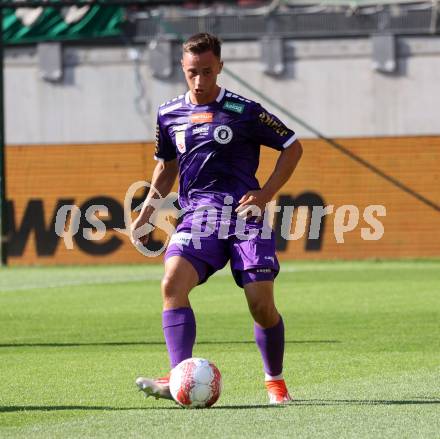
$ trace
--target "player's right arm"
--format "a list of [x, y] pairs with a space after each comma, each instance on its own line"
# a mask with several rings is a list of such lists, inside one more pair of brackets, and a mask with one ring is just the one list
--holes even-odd
[[137, 236], [136, 231], [149, 222], [151, 216], [155, 209], [154, 204], [154, 200], [160, 197], [165, 198], [171, 190], [178, 174], [178, 167], [177, 160], [175, 159], [170, 161], [158, 161], [158, 162], [154, 169], [152, 177], [150, 190], [143, 204], [140, 214], [132, 224], [131, 227], [131, 240], [134, 244], [138, 239], [143, 245], [147, 244], [149, 235]]
[[158, 162], [154, 169], [152, 177], [150, 190], [144, 202], [140, 213], [137, 219], [131, 224], [131, 240], [135, 245], [138, 240], [145, 246], [148, 241], [149, 233], [140, 233], [140, 228], [149, 222], [151, 216], [155, 210], [154, 205], [155, 199], [164, 198], [168, 195], [172, 188], [178, 174], [178, 165], [175, 148], [171, 140], [167, 130], [162, 121], [160, 115], [158, 115], [156, 130], [156, 139], [155, 158]]

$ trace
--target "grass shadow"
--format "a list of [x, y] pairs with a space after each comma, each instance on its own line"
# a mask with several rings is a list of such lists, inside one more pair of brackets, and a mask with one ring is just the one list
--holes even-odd
[[[34, 347], [78, 347], [97, 346], [95, 347], [104, 346], [142, 346], [165, 345], [165, 341], [150, 341], [146, 342], [138, 341], [132, 342], [71, 342], [49, 343], [6, 343], [0, 344], [0, 348]], [[255, 340], [231, 341], [200, 341], [195, 344], [200, 345], [224, 345], [247, 344], [255, 344]], [[285, 344], [333, 344], [342, 343], [339, 340], [286, 340]]]

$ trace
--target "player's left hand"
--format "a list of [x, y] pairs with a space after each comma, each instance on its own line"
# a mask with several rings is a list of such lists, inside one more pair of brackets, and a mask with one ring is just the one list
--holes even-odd
[[246, 193], [239, 201], [239, 206], [235, 210], [239, 218], [245, 219], [249, 217], [255, 217], [257, 222], [261, 222], [263, 218], [266, 207], [266, 204], [270, 202], [271, 200], [263, 190], [254, 190]]

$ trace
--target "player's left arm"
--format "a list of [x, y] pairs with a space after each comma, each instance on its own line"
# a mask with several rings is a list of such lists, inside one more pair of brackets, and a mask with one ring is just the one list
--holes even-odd
[[272, 173], [263, 187], [259, 190], [248, 191], [239, 201], [239, 205], [236, 209], [239, 217], [246, 218], [250, 211], [250, 206], [257, 206], [263, 214], [267, 204], [272, 200], [275, 195], [289, 179], [293, 173], [302, 155], [303, 151], [301, 144], [297, 139], [292, 144], [281, 151], [275, 167]]

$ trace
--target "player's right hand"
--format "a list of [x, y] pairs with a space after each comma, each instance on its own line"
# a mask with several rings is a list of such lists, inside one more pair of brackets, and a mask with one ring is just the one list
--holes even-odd
[[154, 226], [144, 219], [139, 217], [131, 224], [130, 231], [130, 239], [133, 245], [137, 246], [139, 245], [146, 246], [149, 239], [149, 235], [154, 228]]

